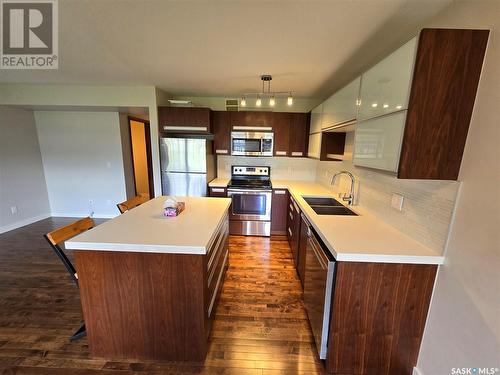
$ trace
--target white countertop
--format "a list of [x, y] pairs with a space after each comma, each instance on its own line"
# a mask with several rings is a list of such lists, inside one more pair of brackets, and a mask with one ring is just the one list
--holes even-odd
[[179, 201], [183, 201], [187, 204], [185, 209], [178, 217], [163, 217], [163, 203], [167, 197], [157, 197], [123, 214], [71, 239], [65, 243], [66, 249], [142, 252], [192, 254], [205, 254], [215, 235], [223, 222], [230, 204], [230, 198], [219, 198], [177, 197]]
[[[302, 212], [321, 238], [332, 254], [339, 261], [394, 263], [429, 264], [443, 264], [444, 258], [433, 250], [387, 224], [375, 216], [369, 211], [359, 206], [348, 207], [360, 216], [322, 215], [317, 215], [301, 196], [326, 196], [333, 197], [332, 191], [318, 183], [305, 181], [277, 180], [272, 179], [273, 188], [287, 188], [299, 206]], [[217, 186], [221, 186], [225, 180], [227, 185], [228, 179], [217, 179]]]

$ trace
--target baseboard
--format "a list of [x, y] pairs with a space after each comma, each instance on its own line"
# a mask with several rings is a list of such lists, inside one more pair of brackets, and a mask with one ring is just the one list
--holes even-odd
[[[71, 213], [63, 212], [65, 213], [59, 212], [52, 212], [49, 216], [56, 217], [63, 217], [78, 218], [82, 218], [90, 216], [88, 215], [90, 214], [75, 213]], [[120, 214], [95, 214], [91, 217], [95, 218], [110, 219], [111, 219], [119, 215]]]
[[424, 375], [422, 371], [420, 370], [415, 366], [413, 369], [413, 374], [411, 375]]
[[51, 215], [50, 213], [46, 213], [29, 218], [23, 220], [17, 221], [8, 225], [0, 227], [0, 234], [3, 233], [14, 230], [19, 228], [36, 222], [50, 217]]

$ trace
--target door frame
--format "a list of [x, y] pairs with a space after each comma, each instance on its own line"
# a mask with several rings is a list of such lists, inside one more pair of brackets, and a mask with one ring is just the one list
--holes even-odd
[[135, 194], [137, 197], [137, 192], [135, 174], [135, 168], [133, 154], [132, 136], [131, 131], [131, 121], [139, 122], [144, 124], [144, 131], [146, 148], [146, 152], [148, 172], [148, 180], [150, 199], [151, 199], [155, 196], [154, 191], [154, 185], [152, 159], [151, 142], [150, 121], [135, 116], [127, 115], [130, 144], [130, 148], [132, 160], [132, 166], [134, 178], [134, 188]]

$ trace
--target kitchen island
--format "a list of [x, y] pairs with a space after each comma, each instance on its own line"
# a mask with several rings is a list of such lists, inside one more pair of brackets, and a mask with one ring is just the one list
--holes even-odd
[[96, 357], [165, 360], [185, 360], [200, 361], [205, 359], [213, 314], [228, 264], [228, 217], [229, 199], [185, 197], [186, 209], [178, 217], [170, 218], [162, 216], [164, 197], [158, 197], [66, 242], [66, 248], [75, 250], [75, 254], [82, 307], [91, 353]]

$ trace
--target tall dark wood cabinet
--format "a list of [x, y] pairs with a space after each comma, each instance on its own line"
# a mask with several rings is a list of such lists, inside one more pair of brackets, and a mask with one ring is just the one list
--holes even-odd
[[426, 29], [420, 33], [405, 127], [398, 170], [398, 178], [411, 179], [428, 179], [457, 180], [465, 145], [489, 34], [489, 30]]
[[230, 116], [231, 112], [223, 111], [214, 111], [212, 115], [212, 129], [214, 136], [213, 146], [214, 148], [214, 153], [217, 155], [227, 155], [231, 154], [230, 135], [231, 128], [230, 121]]

